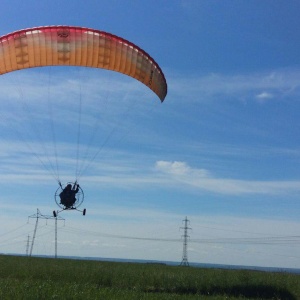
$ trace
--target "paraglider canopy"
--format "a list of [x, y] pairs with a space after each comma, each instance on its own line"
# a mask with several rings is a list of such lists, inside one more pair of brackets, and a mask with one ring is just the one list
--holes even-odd
[[134, 44], [120, 37], [98, 30], [80, 27], [70, 26], [43, 26], [20, 30], [0, 37], [0, 74], [6, 73], [17, 70], [36, 67], [60, 65], [69, 66], [81, 66], [107, 69], [119, 72], [135, 78], [147, 86], [163, 101], [167, 93], [167, 84], [163, 72], [159, 66], [150, 55]]

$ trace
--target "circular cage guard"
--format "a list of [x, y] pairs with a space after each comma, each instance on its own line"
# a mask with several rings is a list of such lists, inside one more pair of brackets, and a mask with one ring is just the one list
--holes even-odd
[[75, 182], [69, 182], [64, 186], [62, 186], [58, 187], [55, 193], [55, 201], [56, 203], [61, 209], [66, 210], [72, 209], [76, 209], [83, 203], [84, 199], [84, 194], [82, 189], [79, 185], [79, 189], [75, 196], [76, 200], [72, 206], [73, 207], [68, 207], [62, 204], [61, 201], [60, 194], [67, 185], [70, 184], [74, 187]]

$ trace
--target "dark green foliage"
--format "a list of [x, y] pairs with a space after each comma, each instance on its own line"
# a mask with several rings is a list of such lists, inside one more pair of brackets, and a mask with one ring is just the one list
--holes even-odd
[[230, 270], [208, 269], [166, 266], [162, 265], [106, 262], [77, 260], [36, 258], [8, 256], [1, 255], [0, 260], [0, 299], [126, 299], [239, 299], [283, 299], [292, 300], [300, 299], [300, 276], [294, 274], [261, 272], [241, 270]]

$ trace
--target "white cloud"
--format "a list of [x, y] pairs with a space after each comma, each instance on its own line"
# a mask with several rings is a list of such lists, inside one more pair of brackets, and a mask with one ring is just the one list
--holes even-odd
[[263, 93], [258, 94], [256, 97], [260, 99], [268, 99], [273, 98], [273, 95], [271, 93], [265, 92], [261, 92]]
[[278, 70], [269, 72], [229, 75], [212, 73], [207, 75], [197, 76], [190, 75], [183, 78], [174, 76], [175, 77], [169, 79], [170, 93], [170, 97], [181, 100], [183, 96], [186, 102], [187, 98], [191, 101], [207, 101], [220, 95], [223, 102], [225, 97], [230, 96], [230, 99], [254, 99], [264, 99], [264, 100], [276, 97], [277, 98], [287, 97], [291, 95], [299, 95], [300, 81], [299, 83], [300, 71], [296, 69], [294, 70]]
[[163, 174], [165, 174], [165, 180], [168, 180], [170, 185], [172, 185], [179, 188], [181, 184], [182, 189], [187, 186], [196, 189], [213, 193], [233, 195], [252, 194], [266, 194], [273, 195], [289, 193], [294, 193], [300, 191], [300, 181], [262, 181], [252, 180], [254, 181], [245, 180], [222, 178], [215, 177], [207, 170], [191, 168], [189, 165], [184, 162], [180, 162], [158, 161], [156, 164], [156, 169]]
[[266, 92], [263, 92], [257, 95], [256, 96], [256, 97], [259, 101], [264, 102], [269, 99], [272, 99], [273, 97], [274, 96], [270, 93]]
[[157, 162], [156, 163], [156, 168], [163, 171], [167, 173], [178, 175], [182, 175], [187, 174], [190, 170], [189, 166], [182, 162], [176, 162], [178, 161], [173, 162], [163, 161], [159, 161]]
[[204, 178], [209, 177], [209, 173], [208, 171], [204, 169], [200, 169], [194, 170], [188, 165], [184, 162], [176, 161], [171, 162], [169, 161], [157, 161], [155, 165], [156, 169], [165, 173], [166, 173], [177, 176], [184, 176], [184, 175], [188, 176], [192, 174], [197, 174], [197, 176]]

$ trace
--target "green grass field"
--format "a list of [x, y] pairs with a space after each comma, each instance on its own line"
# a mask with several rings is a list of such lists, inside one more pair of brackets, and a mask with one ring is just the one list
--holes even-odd
[[179, 267], [151, 264], [123, 263], [77, 260], [20, 257], [0, 255], [0, 299], [131, 299], [257, 299], [300, 299], [300, 275], [283, 273], [275, 273], [240, 270], [205, 269], [188, 267]]

